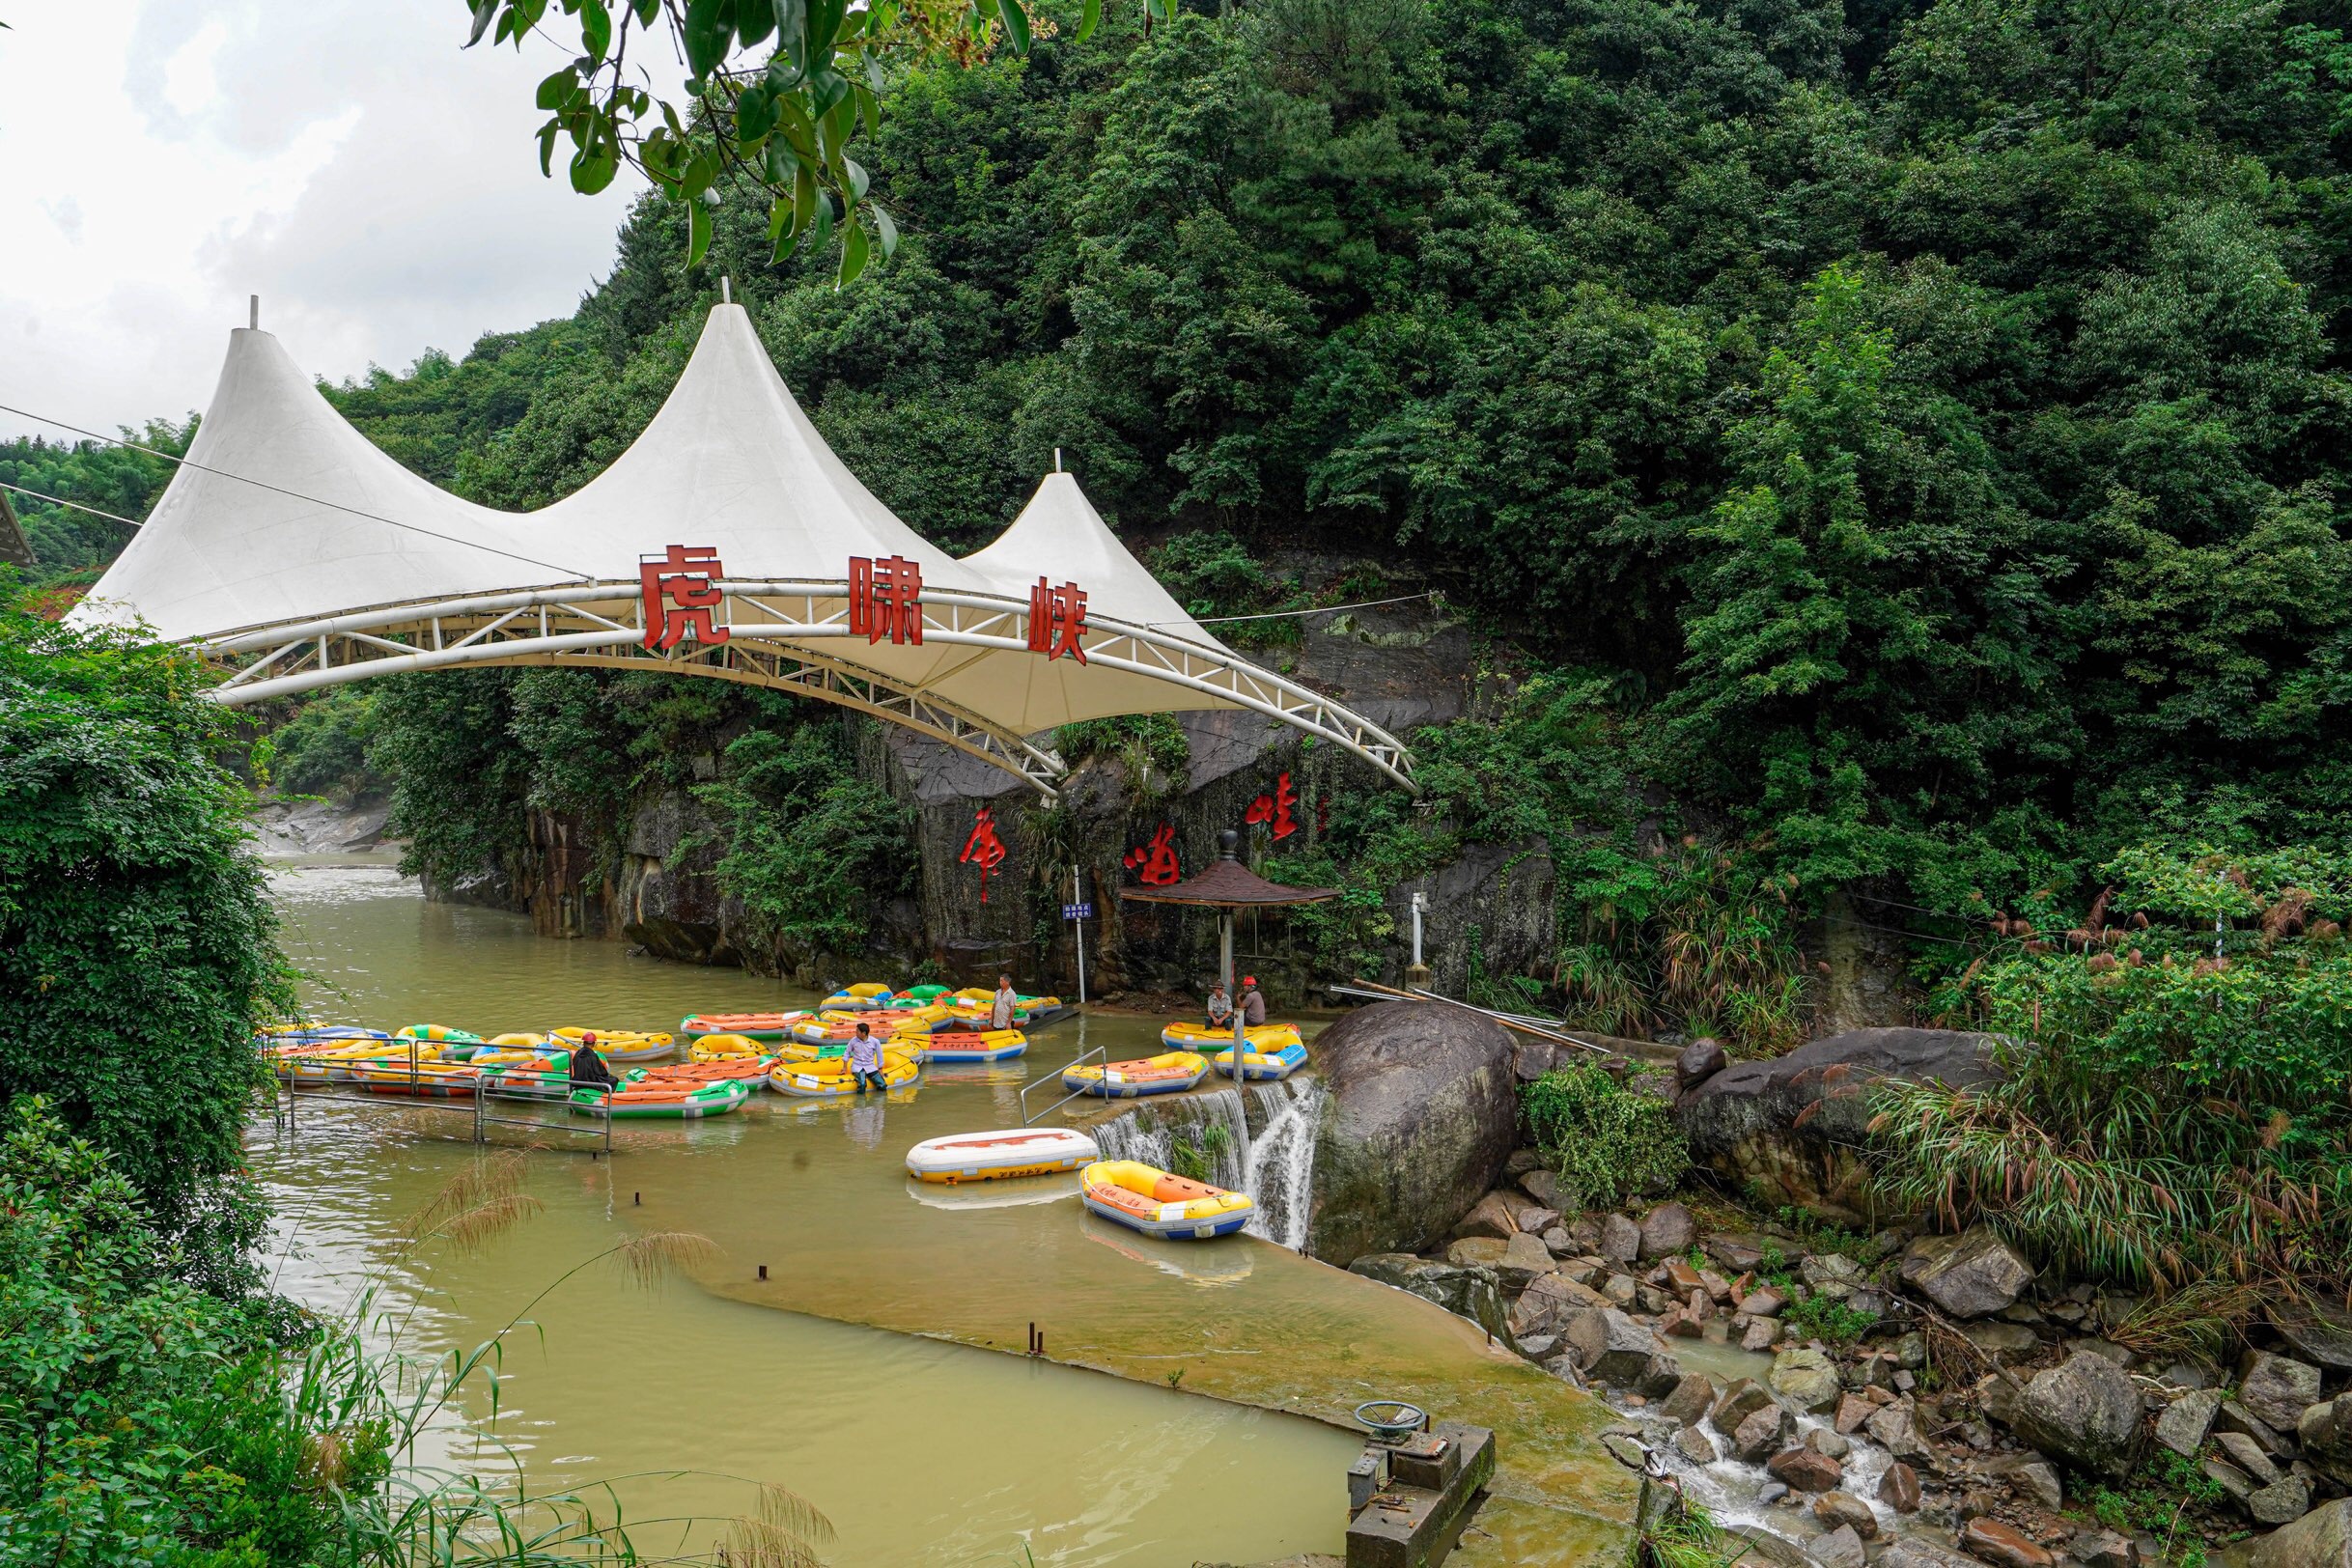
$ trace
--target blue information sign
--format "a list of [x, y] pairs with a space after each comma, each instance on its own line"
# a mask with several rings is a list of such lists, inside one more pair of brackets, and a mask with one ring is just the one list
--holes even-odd
[[1090, 901], [1085, 903], [1064, 904], [1063, 909], [1063, 916], [1066, 921], [1080, 921], [1094, 918], [1094, 907]]

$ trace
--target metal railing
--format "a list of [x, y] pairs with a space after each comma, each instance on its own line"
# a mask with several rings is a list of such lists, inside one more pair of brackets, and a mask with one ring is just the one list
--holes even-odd
[[[471, 1141], [481, 1145], [489, 1142], [489, 1127], [500, 1125], [526, 1128], [539, 1132], [596, 1138], [601, 1144], [601, 1154], [608, 1159], [612, 1148], [610, 1104], [613, 1086], [597, 1084], [605, 1105], [596, 1126], [583, 1126], [571, 1119], [547, 1120], [491, 1115], [487, 1101], [497, 1099], [556, 1105], [568, 1111], [572, 1107], [569, 1096], [553, 1103], [532, 1096], [494, 1093], [477, 1078], [472, 1095], [438, 1097], [416, 1094], [422, 1077], [413, 1058], [410, 1063], [408, 1107], [468, 1114], [471, 1120]], [[290, 1075], [275, 1085], [284, 1089], [283, 1109], [273, 1090], [273, 1117], [293, 1133], [296, 1125], [295, 1104], [302, 1097], [399, 1108], [398, 1102], [367, 1092], [364, 1085], [321, 1084], [307, 1088]], [[358, 1092], [337, 1092], [348, 1087], [357, 1088]], [[461, 1097], [471, 1104], [456, 1104]]]
[[1027, 1095], [1037, 1089], [1061, 1084], [1063, 1075], [1084, 1064], [1090, 1056], [1105, 1056], [1104, 1066], [1106, 1073], [1106, 1047], [1097, 1046], [1086, 1050], [1049, 1079], [1025, 1085], [1018, 1094], [1023, 1112], [1022, 1126], [1027, 1126], [1066, 1105], [1090, 1093], [1087, 1089], [1075, 1090], [1042, 1110], [1031, 1113], [1028, 1109]]

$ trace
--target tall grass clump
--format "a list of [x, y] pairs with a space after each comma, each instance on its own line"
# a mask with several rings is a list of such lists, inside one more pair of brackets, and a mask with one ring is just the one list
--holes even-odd
[[[2070, 1274], [2132, 1281], [2175, 1302], [2169, 1316], [2138, 1326], [2150, 1342], [2195, 1342], [2253, 1309], [2256, 1287], [2341, 1293], [2352, 1280], [2352, 956], [2308, 889], [2262, 890], [2202, 867], [2185, 884], [2227, 894], [2231, 908], [2202, 903], [2176, 925], [2165, 925], [2164, 888], [2185, 879], [2146, 876], [2136, 859], [2111, 867], [2121, 884], [2110, 908], [2133, 911], [2130, 926], [2086, 923], [2066, 939], [1983, 966], [1970, 977], [1969, 1006], [1983, 1024], [2006, 1038], [1997, 1050], [2008, 1076], [2000, 1085], [1965, 1095], [1932, 1083], [1887, 1089], [1873, 1122], [1884, 1191], [1895, 1204], [1954, 1226], [1981, 1220], [2048, 1265]], [[2202, 1294], [2184, 1303], [2175, 1296], [2195, 1281]]]

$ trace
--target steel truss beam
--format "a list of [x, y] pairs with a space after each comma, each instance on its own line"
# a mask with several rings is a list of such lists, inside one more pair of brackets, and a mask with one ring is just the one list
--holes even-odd
[[[224, 704], [238, 706], [384, 674], [452, 667], [581, 664], [698, 675], [791, 689], [900, 723], [1014, 773], [1050, 798], [1065, 768], [1057, 755], [961, 707], [805, 645], [848, 640], [846, 580], [723, 581], [716, 618], [732, 634], [722, 645], [683, 644], [667, 656], [646, 652], [638, 583], [566, 584], [430, 602], [376, 605], [330, 617], [240, 629], [202, 640], [198, 651], [234, 671], [213, 693]], [[1088, 663], [1162, 681], [1260, 714], [1339, 745], [1416, 794], [1411, 753], [1388, 732], [1308, 688], [1216, 648], [1107, 617], [1089, 616]], [[924, 643], [1022, 652], [1028, 650], [1028, 602], [989, 593], [925, 591], [920, 606]]]

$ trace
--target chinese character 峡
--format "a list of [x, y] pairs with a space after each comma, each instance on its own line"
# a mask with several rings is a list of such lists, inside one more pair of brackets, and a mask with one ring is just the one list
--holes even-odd
[[996, 832], [991, 808], [981, 807], [977, 812], [973, 828], [959, 857], [960, 862], [976, 864], [980, 871], [980, 903], [987, 903], [987, 882], [990, 874], [1006, 856], [1006, 850]]
[[1087, 594], [1074, 583], [1067, 582], [1058, 588], [1050, 587], [1047, 576], [1041, 574], [1031, 591], [1028, 634], [1028, 651], [1044, 654], [1050, 660], [1067, 655], [1083, 665], [1087, 659], [1079, 640], [1089, 629], [1085, 618]]
[[1284, 770], [1278, 777], [1277, 790], [1273, 796], [1260, 795], [1249, 806], [1246, 814], [1246, 823], [1254, 824], [1272, 823], [1272, 836], [1277, 841], [1288, 837], [1299, 827], [1291, 812], [1297, 800], [1290, 773]]
[[645, 648], [666, 654], [689, 634], [700, 643], [714, 644], [729, 641], [730, 630], [715, 624], [713, 612], [723, 597], [714, 580], [724, 574], [714, 547], [671, 545], [662, 559], [640, 557]]
[[849, 625], [852, 635], [866, 634], [871, 645], [887, 636], [894, 644], [922, 644], [920, 606], [922, 580], [918, 563], [894, 555], [879, 559], [853, 556], [849, 563]]
[[1181, 874], [1178, 858], [1173, 848], [1173, 826], [1163, 822], [1156, 830], [1148, 846], [1132, 848], [1123, 858], [1123, 863], [1137, 874], [1138, 880], [1148, 885], [1168, 885], [1178, 881]]

